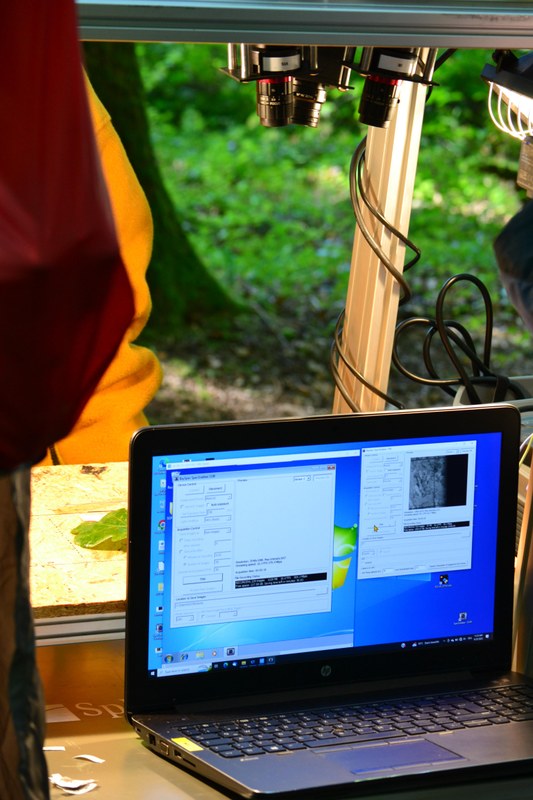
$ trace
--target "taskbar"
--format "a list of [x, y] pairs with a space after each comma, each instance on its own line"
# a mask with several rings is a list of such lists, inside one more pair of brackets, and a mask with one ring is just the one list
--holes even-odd
[[383, 644], [323, 651], [301, 652], [294, 654], [277, 654], [245, 658], [232, 657], [221, 660], [201, 661], [189, 660], [189, 654], [168, 655], [164, 657], [162, 665], [157, 669], [150, 670], [150, 676], [155, 677], [160, 677], [220, 671], [231, 671], [239, 669], [253, 669], [273, 666], [277, 664], [323, 658], [334, 653], [336, 657], [340, 657], [353, 655], [355, 650], [362, 654], [382, 652], [409, 651], [439, 647], [460, 646], [490, 641], [494, 638], [492, 632], [483, 632], [449, 637], [420, 639]]

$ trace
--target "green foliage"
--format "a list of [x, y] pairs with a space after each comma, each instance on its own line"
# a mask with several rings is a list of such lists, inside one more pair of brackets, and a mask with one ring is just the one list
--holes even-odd
[[185, 235], [178, 215], [165, 187], [156, 155], [153, 151], [145, 102], [145, 91], [135, 44], [130, 42], [98, 42], [85, 42], [84, 48], [85, 64], [94, 88], [110, 115], [138, 179], [147, 197], [152, 214], [154, 231], [149, 280], [153, 304], [158, 312], [151, 317], [150, 326], [161, 336], [172, 332], [175, 336], [182, 333], [187, 324], [200, 317], [223, 317], [235, 312], [237, 305], [207, 270]]
[[239, 84], [229, 78], [220, 71], [226, 64], [227, 48], [223, 45], [199, 45], [139, 44], [136, 49], [143, 65], [143, 80], [150, 106], [175, 126], [179, 126], [188, 108], [195, 108], [201, 116], [209, 120], [211, 129], [224, 129], [238, 122], [244, 123], [248, 115], [253, 112], [253, 102], [247, 109]]
[[[436, 85], [431, 95], [430, 102], [431, 107], [437, 111], [441, 121], [444, 122], [443, 112], [447, 118], [451, 114], [464, 125], [468, 125], [478, 128], [480, 121], [484, 119], [486, 112], [487, 93], [486, 85], [480, 76], [484, 64], [491, 61], [491, 50], [458, 50], [448, 57], [435, 72], [434, 79]], [[444, 51], [439, 51], [439, 57], [445, 55]], [[425, 125], [427, 129], [427, 118]]]
[[[255, 114], [254, 85], [240, 85], [219, 71], [225, 62], [225, 49], [214, 45], [142, 45], [139, 52], [148, 98], [152, 135], [167, 187], [196, 251], [226, 289], [252, 300], [275, 319], [289, 298], [322, 310], [330, 325], [345, 298], [351, 258], [354, 223], [349, 194], [348, 174], [351, 155], [365, 132], [355, 119], [363, 80], [353, 74], [354, 93], [329, 92], [317, 130], [296, 127], [262, 129]], [[410, 235], [422, 251], [422, 259], [408, 275], [414, 290], [412, 313], [432, 314], [437, 291], [446, 279], [459, 272], [473, 272], [487, 284], [495, 305], [496, 321], [504, 324], [517, 347], [529, 341], [501, 288], [491, 243], [524, 199], [515, 184], [519, 145], [494, 127], [487, 112], [487, 88], [479, 74], [491, 55], [487, 50], [456, 51], [439, 69], [426, 108], [414, 198]], [[467, 292], [454, 309], [454, 316], [467, 315], [473, 330], [483, 329], [483, 304]], [[291, 325], [284, 322], [283, 334], [291, 337]]]
[[[338, 141], [332, 138], [328, 120], [317, 130], [285, 128], [266, 130], [252, 116], [245, 125], [234, 125], [224, 131], [212, 130], [197, 109], [190, 108], [183, 114], [181, 127], [175, 130], [151, 109], [152, 128], [157, 132], [156, 145], [169, 191], [193, 245], [209, 267], [230, 291], [253, 292], [267, 306], [303, 288], [311, 295], [312, 288], [324, 283], [337, 285], [337, 277], [346, 275], [349, 269], [354, 222], [347, 189], [349, 161], [357, 139], [344, 134], [345, 148], [339, 148]], [[337, 295], [343, 295], [345, 280]], [[246, 86], [241, 89], [249, 93], [250, 87]]]
[[124, 508], [107, 513], [101, 520], [94, 522], [83, 522], [72, 530], [75, 544], [81, 547], [90, 548], [98, 548], [124, 550], [126, 545], [127, 531], [127, 510]]
[[[436, 294], [443, 283], [455, 274], [469, 272], [480, 278], [489, 290], [495, 311], [495, 323], [501, 329], [506, 328], [509, 345], [518, 348], [527, 346], [529, 337], [524, 331], [501, 286], [492, 245], [508, 219], [520, 208], [524, 194], [515, 185], [520, 144], [497, 130], [490, 119], [487, 107], [487, 87], [479, 77], [483, 65], [490, 60], [490, 51], [457, 51], [435, 74], [437, 83], [426, 106], [410, 234], [423, 253], [422, 260], [409, 276], [417, 298], [418, 310], [432, 316]], [[450, 293], [449, 317], [464, 323], [473, 335], [482, 338], [485, 324], [485, 308], [480, 294], [471, 284]], [[503, 340], [500, 346], [508, 360], [509, 352]]]

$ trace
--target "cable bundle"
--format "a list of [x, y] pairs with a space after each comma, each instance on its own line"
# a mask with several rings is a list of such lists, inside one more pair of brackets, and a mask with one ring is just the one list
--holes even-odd
[[[413, 317], [400, 322], [396, 329], [391, 362], [401, 374], [417, 383], [440, 388], [453, 398], [463, 386], [469, 403], [498, 402], [508, 397], [525, 398], [524, 392], [518, 384], [495, 372], [490, 366], [493, 325], [493, 306], [488, 291], [480, 279], [465, 272], [452, 277], [444, 284], [437, 297], [434, 317]], [[366, 145], [366, 137], [358, 146], [352, 158], [350, 168], [350, 191], [353, 209], [360, 232], [381, 263], [400, 285], [400, 305], [411, 299], [412, 292], [404, 276], [394, 265], [374, 237], [364, 217], [363, 204], [377, 221], [382, 224], [391, 235], [397, 237], [413, 254], [404, 266], [404, 273], [419, 261], [421, 254], [415, 244], [386, 220], [379, 210], [373, 206], [363, 184], [362, 177]], [[478, 354], [473, 338], [463, 324], [445, 317], [444, 306], [449, 291], [461, 282], [472, 283], [481, 293], [485, 309], [485, 331], [482, 355]], [[389, 404], [397, 408], [404, 408], [403, 404], [370, 383], [346, 355], [343, 345], [345, 313], [343, 309], [336, 323], [332, 345], [330, 362], [335, 384], [348, 406], [357, 413], [361, 410], [350, 396], [341, 376], [340, 363], [360, 383]], [[404, 365], [399, 353], [399, 341], [407, 329], [425, 329], [422, 351], [422, 358], [427, 375], [417, 374]], [[454, 371], [454, 377], [440, 377], [432, 353], [435, 336], [440, 343]]]

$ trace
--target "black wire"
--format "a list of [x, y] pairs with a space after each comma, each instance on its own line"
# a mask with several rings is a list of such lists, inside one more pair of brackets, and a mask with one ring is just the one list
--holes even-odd
[[[481, 280], [473, 275], [463, 273], [451, 277], [442, 287], [437, 298], [434, 319], [423, 317], [413, 317], [398, 324], [393, 347], [392, 360], [396, 368], [406, 377], [415, 382], [440, 388], [455, 397], [456, 391], [451, 387], [464, 386], [470, 404], [478, 404], [483, 402], [476, 387], [490, 387], [493, 391], [493, 401], [502, 400], [510, 389], [516, 397], [523, 398], [524, 394], [520, 386], [505, 376], [499, 375], [492, 370], [490, 364], [493, 324], [493, 310], [489, 292]], [[482, 358], [478, 355], [473, 339], [462, 324], [444, 318], [444, 305], [449, 291], [460, 282], [470, 282], [480, 291], [485, 307], [485, 329]], [[426, 330], [423, 346], [423, 359], [428, 375], [422, 376], [412, 372], [402, 362], [398, 353], [398, 344], [401, 334], [408, 329], [423, 326]], [[457, 374], [453, 379], [439, 377], [431, 355], [431, 346], [437, 334], [440, 341]], [[458, 351], [469, 361], [470, 375], [459, 358]]]
[[[449, 48], [442, 53], [441, 56], [436, 59], [434, 67], [433, 74], [456, 52], [457, 48]], [[436, 85], [433, 81], [429, 84], [426, 99], [426, 103], [428, 102], [432, 94], [435, 85]]]
[[385, 254], [369, 229], [363, 216], [359, 198], [361, 198], [373, 217], [381, 223], [391, 234], [399, 239], [404, 245], [412, 250], [414, 255], [404, 266], [404, 272], [416, 264], [421, 256], [421, 252], [412, 241], [388, 221], [378, 209], [372, 205], [363, 184], [362, 176], [366, 150], [366, 136], [360, 143], [352, 156], [349, 175], [350, 183], [350, 193], [354, 212], [359, 229], [364, 238], [372, 250], [378, 257], [383, 265], [399, 284], [401, 288], [400, 304], [407, 302], [412, 296], [411, 290], [403, 275], [392, 262], [389, 257]]
[[[464, 386], [470, 403], [477, 404], [482, 402], [475, 386], [492, 386], [494, 401], [504, 399], [510, 389], [518, 397], [525, 397], [521, 387], [491, 370], [490, 364], [493, 324], [493, 309], [488, 291], [483, 283], [475, 276], [463, 273], [449, 279], [442, 287], [436, 300], [435, 319], [415, 317], [403, 321], [397, 326], [393, 346], [392, 361], [401, 374], [415, 382], [440, 388], [453, 397], [457, 396], [456, 386]], [[362, 178], [366, 149], [366, 136], [357, 147], [351, 159], [349, 176], [352, 205], [359, 229], [366, 242], [385, 268], [400, 285], [400, 304], [406, 303], [412, 296], [411, 289], [403, 274], [418, 262], [422, 252], [405, 235], [391, 224], [372, 203], [364, 187]], [[451, 288], [461, 281], [471, 282], [479, 289], [485, 306], [485, 330], [483, 356], [479, 358], [472, 338], [462, 323], [444, 319], [444, 303]], [[337, 320], [331, 350], [330, 362], [335, 384], [349, 407], [354, 411], [360, 411], [344, 386], [337, 362], [342, 361], [346, 369], [364, 386], [379, 397], [397, 408], [405, 408], [402, 404], [369, 382], [343, 352], [342, 338], [345, 316], [344, 310]], [[403, 273], [398, 270], [376, 241], [362, 214], [361, 199], [375, 220], [413, 252], [412, 258], [404, 265]], [[398, 354], [398, 342], [400, 335], [407, 329], [421, 326], [426, 329], [423, 345], [423, 361], [428, 374], [424, 376], [415, 374], [403, 364]], [[457, 374], [454, 378], [443, 378], [438, 375], [431, 354], [431, 347], [436, 334]], [[449, 48], [435, 61], [434, 72], [457, 51]], [[470, 375], [460, 358], [458, 352], [469, 362]], [[431, 93], [432, 84], [426, 98], [426, 103]]]
[[[462, 340], [452, 332], [455, 329], [466, 344], [470, 351], [475, 351], [475, 346], [472, 338], [467, 330], [462, 324], [452, 320], [446, 320], [446, 324], [449, 335], [460, 348], [462, 345]], [[438, 379], [438, 374], [433, 365], [431, 354], [431, 346], [434, 335], [439, 332], [439, 328], [435, 326], [430, 330], [425, 338], [423, 345], [423, 352], [424, 362], [428, 371], [433, 378]], [[474, 363], [473, 370], [477, 377], [480, 373], [480, 369], [478, 364]], [[456, 392], [443, 385], [448, 394], [454, 397]], [[449, 385], [456, 384], [457, 380], [452, 380]], [[425, 319], [431, 324], [432, 321]]]
[[370, 383], [347, 357], [343, 351], [341, 339], [345, 315], [344, 309], [340, 314], [337, 321], [334, 332], [334, 337], [331, 349], [332, 355], [331, 362], [331, 366], [337, 387], [345, 400], [352, 411], [360, 412], [360, 408], [356, 404], [350, 397], [342, 381], [335, 356], [337, 356], [353, 376], [368, 389], [382, 399], [399, 409], [405, 408], [404, 406], [393, 398]]
[[[412, 381], [441, 388], [453, 398], [457, 392], [451, 388], [461, 383], [460, 379], [456, 377], [447, 379], [439, 378], [437, 371], [434, 366], [431, 354], [431, 347], [434, 337], [438, 332], [438, 327], [433, 319], [426, 317], [410, 317], [397, 325], [392, 355], [393, 362], [399, 372]], [[423, 343], [423, 360], [429, 376], [420, 376], [410, 371], [401, 361], [398, 355], [397, 346], [399, 335], [407, 329], [422, 327], [426, 333]], [[472, 339], [464, 327], [459, 323], [447, 319], [445, 323], [449, 329], [456, 328], [460, 334], [474, 350]], [[460, 340], [456, 338], [456, 343], [460, 345]]]
[[457, 48], [448, 48], [436, 59], [434, 69], [435, 73], [442, 65], [446, 61], [457, 51]]
[[[482, 362], [478, 359], [474, 348], [468, 348], [471, 352], [470, 357], [471, 363], [475, 362], [482, 372], [490, 373], [490, 358], [493, 324], [493, 318], [492, 303], [488, 291], [483, 283], [475, 275], [461, 274], [452, 277], [443, 286], [437, 298], [435, 314], [440, 338], [447, 353], [458, 374], [462, 378], [462, 382], [472, 403], [480, 402], [478, 395], [466, 371], [463, 367], [451, 343], [452, 340], [458, 345], [458, 340], [453, 334], [452, 329], [445, 326], [443, 317], [444, 311], [444, 304], [448, 291], [457, 283], [462, 280], [472, 282], [480, 290], [485, 306], [485, 331], [483, 355]], [[468, 352], [459, 344], [460, 349], [468, 356]]]
[[[413, 256], [404, 266], [405, 272], [420, 260], [421, 253], [411, 240], [388, 221], [379, 210], [372, 205], [363, 184], [362, 176], [366, 146], [366, 136], [357, 147], [352, 157], [350, 167], [350, 191], [353, 209], [360, 232], [387, 271], [391, 274], [401, 287], [400, 303], [405, 303], [411, 296], [411, 289], [402, 274], [383, 251], [368, 227], [362, 213], [361, 200], [375, 219], [387, 230], [413, 252]], [[360, 408], [350, 397], [343, 383], [338, 364], [339, 359], [346, 368], [359, 382], [373, 393], [390, 404], [400, 409], [405, 407], [389, 395], [369, 382], [343, 352], [342, 337], [345, 315], [344, 309], [337, 320], [331, 349], [330, 364], [335, 383], [344, 399], [352, 411], [360, 412]]]

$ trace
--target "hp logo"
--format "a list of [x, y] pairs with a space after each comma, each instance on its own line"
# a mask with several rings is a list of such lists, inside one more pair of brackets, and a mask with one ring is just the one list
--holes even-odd
[[325, 678], [330, 677], [332, 673], [332, 669], [330, 665], [325, 665], [321, 667], [320, 672], [321, 676]]

